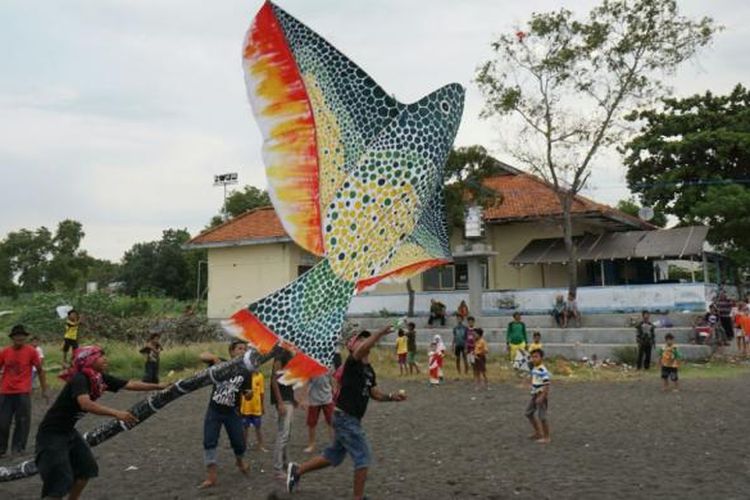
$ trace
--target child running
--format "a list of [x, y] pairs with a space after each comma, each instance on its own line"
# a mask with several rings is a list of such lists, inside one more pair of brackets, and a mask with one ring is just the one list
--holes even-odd
[[544, 353], [542, 349], [536, 349], [531, 352], [531, 359], [533, 366], [531, 373], [531, 398], [524, 414], [529, 420], [535, 432], [529, 437], [542, 445], [550, 443], [550, 434], [549, 425], [547, 419], [548, 400], [550, 381], [550, 375], [543, 363]]
[[143, 382], [154, 383], [159, 383], [159, 362], [162, 349], [160, 342], [160, 333], [152, 333], [149, 337], [148, 341], [144, 347], [139, 352], [145, 356], [145, 361]]
[[396, 340], [396, 351], [397, 355], [400, 374], [402, 376], [406, 375], [408, 371], [407, 368], [408, 344], [408, 340], [403, 329], [399, 329]]
[[682, 355], [674, 344], [674, 336], [670, 333], [665, 336], [665, 346], [659, 349], [659, 363], [661, 367], [661, 376], [663, 383], [663, 391], [667, 392], [669, 384], [669, 380], [673, 381], [675, 391], [679, 390], [678, 380], [679, 380], [678, 374], [679, 360], [682, 359]]
[[476, 339], [474, 349], [474, 376], [477, 388], [481, 387], [482, 383], [479, 378], [483, 379], [484, 388], [488, 390], [488, 382], [486, 372], [486, 368], [487, 356], [489, 349], [486, 341], [483, 337], [483, 330], [480, 328], [476, 328], [474, 332]]
[[249, 430], [250, 426], [254, 427], [258, 450], [265, 452], [269, 452], [264, 446], [261, 425], [264, 412], [264, 397], [265, 391], [264, 386], [265, 382], [264, 375], [259, 371], [254, 371], [251, 376], [251, 393], [249, 396], [243, 392], [240, 407], [240, 414], [242, 418], [245, 444], [247, 445]]

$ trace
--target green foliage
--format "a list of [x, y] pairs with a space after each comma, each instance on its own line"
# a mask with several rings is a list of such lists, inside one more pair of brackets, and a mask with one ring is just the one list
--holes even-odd
[[483, 206], [499, 202], [502, 195], [487, 187], [484, 183], [485, 179], [501, 172], [504, 164], [490, 155], [484, 147], [479, 145], [473, 146], [454, 148], [449, 154], [445, 167], [445, 188], [446, 212], [449, 225], [457, 227], [463, 227], [467, 203], [477, 203]]
[[710, 241], [726, 251], [727, 255], [742, 267], [750, 268], [750, 185], [729, 184], [729, 185], [709, 187], [703, 200], [696, 203], [693, 209], [693, 214], [709, 224], [711, 228], [708, 237]]
[[0, 316], [0, 333], [8, 331], [13, 324], [20, 323], [25, 325], [28, 330], [46, 340], [61, 340], [65, 322], [57, 316], [56, 307], [62, 305], [71, 305], [81, 312], [82, 320], [79, 332], [83, 339], [113, 339], [122, 341], [141, 342], [152, 332], [158, 331], [164, 334], [165, 340], [177, 343], [217, 339], [220, 332], [201, 315], [183, 315], [188, 304], [169, 298], [120, 296], [103, 293], [84, 294], [50, 292], [21, 295], [16, 299], [0, 300], [0, 310], [12, 310], [12, 314]]
[[635, 366], [637, 362], [637, 348], [632, 346], [621, 346], [613, 349], [613, 356], [617, 362], [623, 364], [627, 364], [631, 366]]
[[[81, 223], [73, 220], [62, 220], [53, 235], [45, 226], [35, 230], [23, 229], [9, 233], [0, 243], [0, 295], [16, 296], [20, 293], [57, 290], [66, 291], [83, 288], [85, 282], [92, 280], [105, 284], [99, 280], [107, 274], [110, 282], [114, 277], [116, 265], [105, 261], [92, 258], [79, 248], [85, 234]], [[109, 273], [101, 273], [105, 268], [109, 268]]]
[[639, 135], [631, 140], [624, 148], [628, 182], [631, 190], [640, 194], [645, 203], [652, 204], [655, 208], [674, 215], [684, 224], [701, 223], [711, 225], [709, 240], [726, 251], [742, 265], [750, 265], [750, 241], [747, 236], [750, 232], [750, 176], [747, 169], [750, 164], [750, 91], [738, 84], [728, 96], [716, 96], [709, 92], [683, 99], [664, 99], [662, 107], [642, 111], [628, 116], [632, 120], [645, 121]]
[[[639, 217], [639, 212], [642, 206], [637, 203], [635, 199], [631, 197], [632, 198], [621, 200], [617, 203], [616, 208], [625, 213], [635, 217]], [[661, 211], [654, 210], [654, 217], [649, 222], [659, 227], [665, 227], [667, 223], [667, 216]]]
[[271, 201], [267, 192], [254, 186], [247, 185], [241, 190], [232, 192], [227, 197], [225, 205], [222, 209], [221, 214], [213, 216], [208, 225], [208, 228], [215, 227], [224, 222], [226, 216], [231, 217], [235, 217], [249, 210], [260, 207], [271, 205]]
[[136, 244], [126, 252], [122, 263], [120, 276], [125, 284], [125, 292], [133, 296], [145, 293], [156, 295], [162, 295], [184, 300], [194, 296], [195, 292], [195, 276], [198, 271], [197, 264], [199, 260], [205, 259], [205, 250], [199, 250], [185, 251], [182, 247], [190, 238], [190, 234], [185, 230], [168, 229], [163, 232], [161, 240]]

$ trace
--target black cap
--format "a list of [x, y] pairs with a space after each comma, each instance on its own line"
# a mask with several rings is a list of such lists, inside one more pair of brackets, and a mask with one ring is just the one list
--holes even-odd
[[14, 326], [13, 326], [9, 334], [9, 337], [13, 337], [19, 335], [28, 336], [29, 334], [25, 329], [23, 325], [19, 324]]

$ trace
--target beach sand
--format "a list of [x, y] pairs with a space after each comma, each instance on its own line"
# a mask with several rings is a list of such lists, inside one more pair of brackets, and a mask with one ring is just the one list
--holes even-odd
[[[540, 445], [527, 440], [531, 430], [523, 414], [529, 395], [516, 384], [496, 384], [487, 391], [476, 391], [468, 381], [450, 379], [441, 387], [429, 388], [426, 382], [380, 380], [384, 391], [406, 390], [410, 399], [402, 404], [372, 402], [363, 423], [372, 442], [374, 458], [366, 492], [372, 499], [503, 499], [704, 498], [742, 499], [750, 497], [750, 435], [747, 422], [750, 399], [750, 377], [687, 380], [679, 393], [662, 393], [656, 369], [639, 381], [554, 383], [550, 398], [551, 445]], [[83, 498], [96, 499], [289, 498], [280, 482], [273, 480], [271, 453], [260, 453], [252, 446], [247, 454], [252, 468], [248, 478], [237, 472], [225, 434], [221, 438], [219, 452], [219, 485], [209, 490], [197, 490], [205, 472], [202, 463], [202, 427], [208, 388], [178, 400], [136, 428], [93, 449], [100, 466], [100, 477], [91, 481]], [[342, 466], [306, 475], [294, 497], [301, 500], [351, 498], [352, 464], [348, 458]], [[39, 498], [41, 483], [38, 477], [0, 484], [0, 498]], [[306, 433], [303, 410], [295, 415], [290, 456], [295, 460], [305, 460]], [[103, 403], [124, 409], [142, 396], [134, 392], [104, 396]], [[264, 436], [271, 449], [276, 427], [273, 408], [264, 418]], [[35, 399], [30, 447], [45, 405]], [[78, 425], [79, 430], [92, 428], [101, 418], [86, 416]], [[327, 437], [325, 430], [319, 427], [319, 437]]]

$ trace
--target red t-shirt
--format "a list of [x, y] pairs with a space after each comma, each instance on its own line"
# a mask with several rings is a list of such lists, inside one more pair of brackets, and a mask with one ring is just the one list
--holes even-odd
[[32, 367], [41, 368], [41, 361], [37, 351], [33, 346], [25, 345], [18, 349], [16, 349], [11, 346], [7, 347], [0, 351], [0, 369], [2, 369], [2, 376], [0, 379], [0, 394], [19, 394], [30, 393], [32, 388]]

